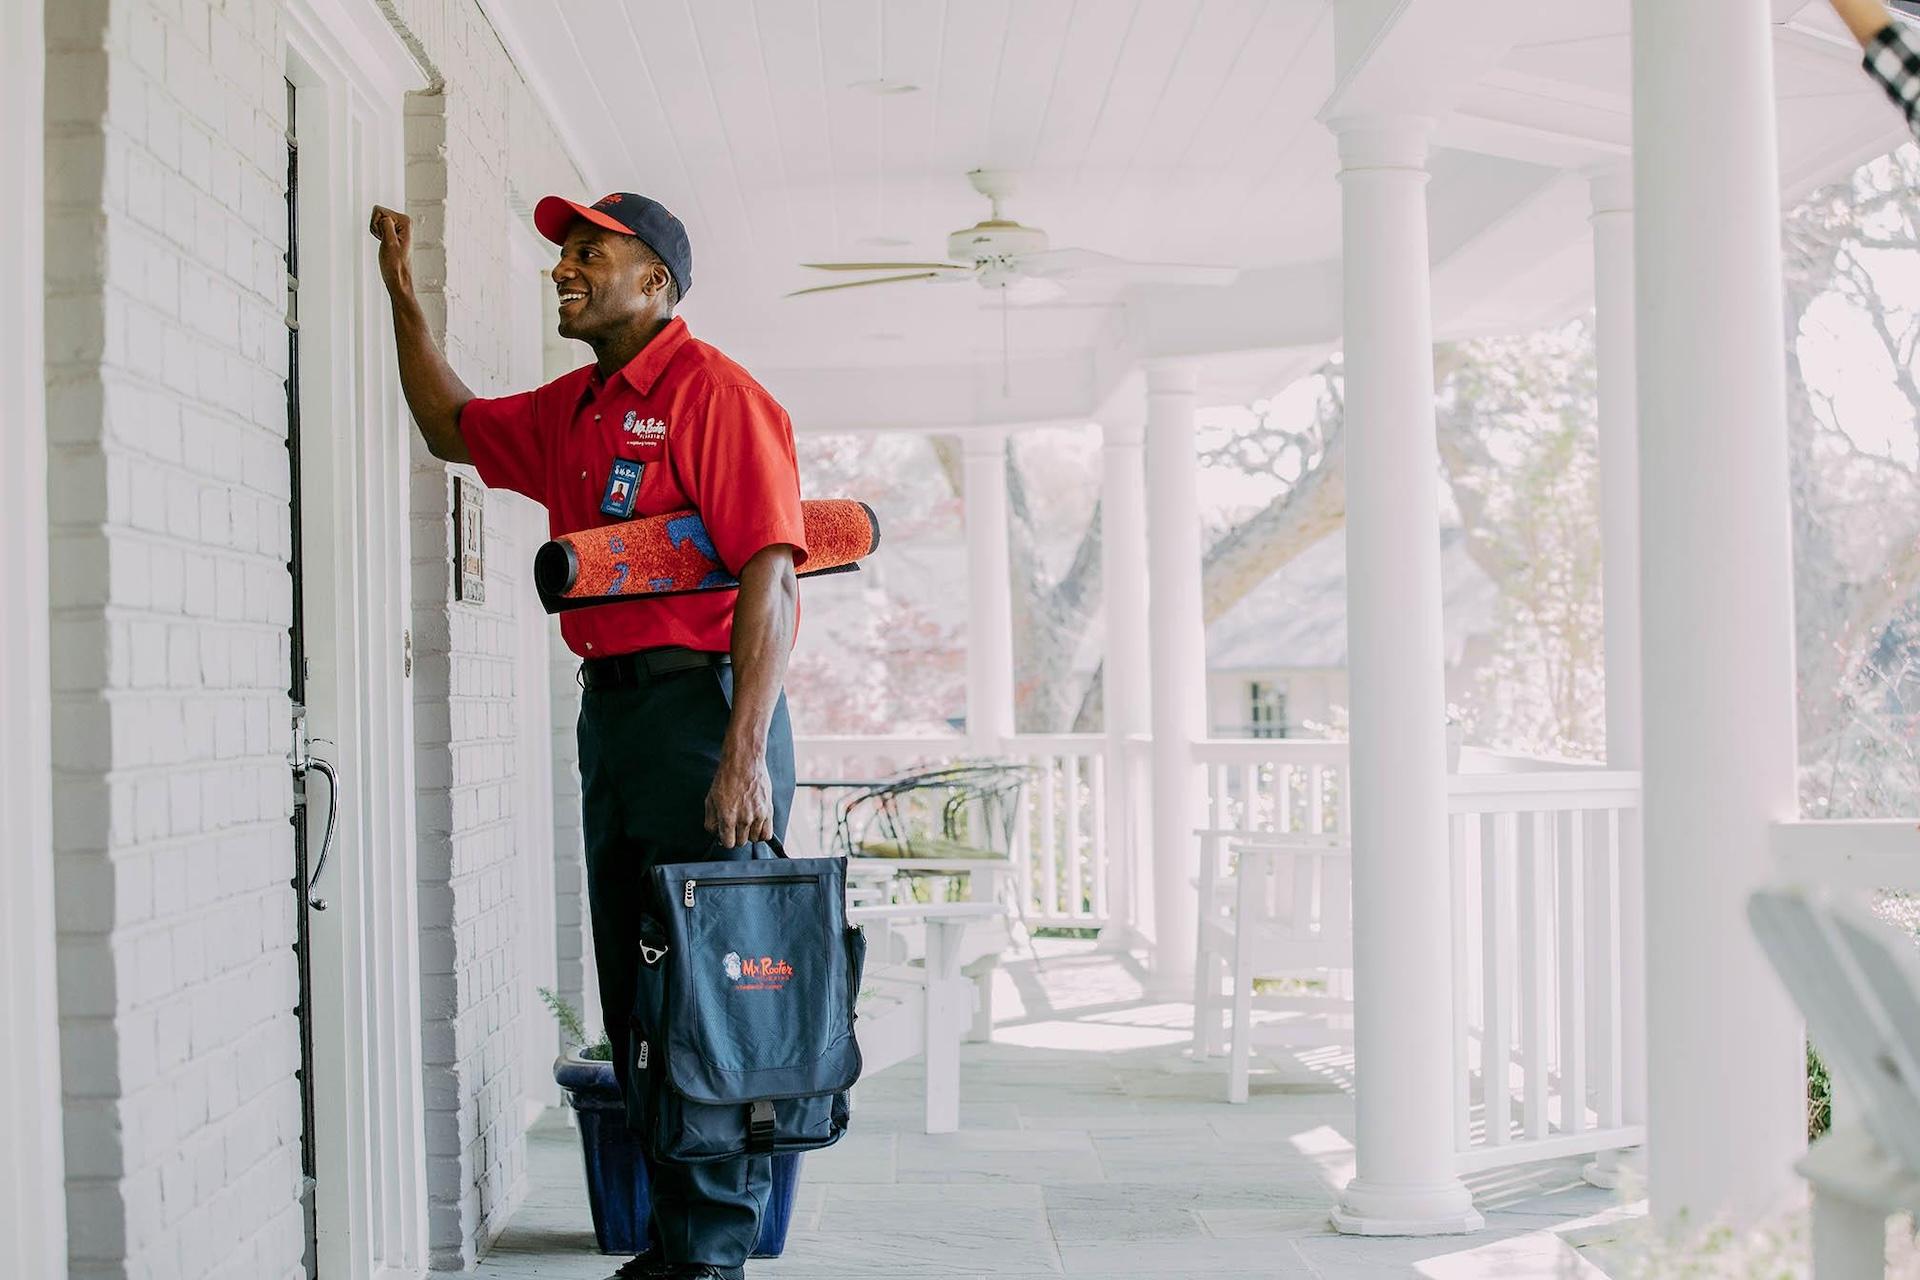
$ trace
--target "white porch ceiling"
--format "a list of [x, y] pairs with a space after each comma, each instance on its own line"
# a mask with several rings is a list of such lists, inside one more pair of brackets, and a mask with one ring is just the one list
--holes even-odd
[[[695, 247], [695, 285], [684, 312], [699, 333], [732, 352], [786, 398], [803, 428], [882, 427], [1095, 416], [1140, 356], [1224, 352], [1203, 385], [1213, 399], [1259, 394], [1338, 341], [1339, 200], [1334, 140], [1319, 119], [1335, 93], [1375, 103], [1419, 68], [1425, 107], [1439, 119], [1430, 195], [1439, 331], [1483, 332], [1567, 315], [1591, 294], [1583, 171], [1625, 159], [1630, 135], [1627, 0], [1360, 0], [1376, 30], [1364, 60], [1336, 77], [1333, 5], [1315, 0], [483, 0], [500, 36], [561, 129], [597, 194], [623, 188], [658, 197], [686, 221]], [[976, 167], [1019, 175], [1007, 213], [1067, 244], [1135, 258], [1238, 266], [1245, 274], [1230, 289], [1076, 289], [1064, 305], [1016, 308], [1004, 319], [1013, 362], [1003, 392], [1001, 309], [975, 284], [909, 284], [789, 300], [783, 293], [826, 281], [801, 260], [945, 258], [945, 235], [987, 214], [963, 175]], [[1784, 185], [1803, 189], [1894, 143], [1900, 123], [1859, 74], [1857, 51], [1798, 0], [1775, 0]]]

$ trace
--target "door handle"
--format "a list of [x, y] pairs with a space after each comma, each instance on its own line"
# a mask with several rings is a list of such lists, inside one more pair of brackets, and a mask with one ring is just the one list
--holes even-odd
[[322, 844], [307, 885], [308, 903], [314, 911], [326, 911], [328, 903], [314, 892], [328, 860], [335, 838], [340, 796], [337, 772], [329, 761], [310, 755], [305, 762], [304, 771], [317, 772], [327, 779], [329, 790], [327, 815]]

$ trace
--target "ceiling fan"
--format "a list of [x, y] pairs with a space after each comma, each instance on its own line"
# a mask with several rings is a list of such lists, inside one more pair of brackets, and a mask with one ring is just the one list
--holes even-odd
[[966, 175], [974, 189], [990, 201], [990, 217], [948, 236], [949, 262], [833, 262], [800, 264], [810, 269], [841, 272], [892, 272], [877, 278], [811, 287], [788, 293], [789, 297], [907, 282], [972, 282], [1000, 292], [1005, 301], [1019, 303], [1041, 302], [1060, 295], [1069, 280], [1124, 284], [1228, 285], [1238, 276], [1238, 268], [1132, 261], [1085, 248], [1051, 248], [1046, 231], [1003, 217], [1001, 203], [1013, 194], [1014, 176], [1004, 171], [975, 170]]

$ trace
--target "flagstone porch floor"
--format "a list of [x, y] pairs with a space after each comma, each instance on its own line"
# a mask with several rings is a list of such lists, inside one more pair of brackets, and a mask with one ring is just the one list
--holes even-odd
[[[1470, 1178], [1488, 1226], [1475, 1236], [1432, 1239], [1367, 1239], [1338, 1236], [1326, 1224], [1337, 1189], [1353, 1174], [1350, 1057], [1339, 1053], [1262, 1056], [1249, 1105], [1231, 1108], [1224, 1100], [1224, 1064], [1185, 1059], [1192, 1006], [1148, 999], [1136, 964], [1080, 943], [1042, 942], [1039, 956], [1010, 961], [998, 974], [1001, 1020], [995, 1044], [965, 1047], [962, 1132], [937, 1138], [920, 1132], [918, 1064], [898, 1066], [861, 1084], [852, 1133], [837, 1147], [807, 1157], [785, 1257], [748, 1265], [753, 1280], [928, 1276], [1017, 1280], [1066, 1275], [1090, 1280], [1279, 1277], [1599, 1277], [1604, 1274], [1568, 1243], [1606, 1237], [1638, 1211], [1583, 1183], [1575, 1160]], [[595, 1253], [576, 1136], [551, 1119], [530, 1137], [528, 1199], [474, 1273], [489, 1280], [599, 1280], [619, 1261]]]

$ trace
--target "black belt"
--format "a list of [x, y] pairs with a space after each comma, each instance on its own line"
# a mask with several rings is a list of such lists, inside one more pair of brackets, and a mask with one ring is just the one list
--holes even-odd
[[579, 670], [579, 683], [588, 690], [640, 687], [653, 680], [697, 669], [708, 669], [730, 664], [730, 654], [701, 651], [677, 646], [645, 650], [635, 653], [583, 660]]

